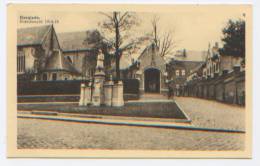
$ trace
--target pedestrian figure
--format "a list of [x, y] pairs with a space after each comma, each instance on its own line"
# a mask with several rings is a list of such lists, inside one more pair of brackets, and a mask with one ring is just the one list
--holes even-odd
[[170, 86], [168, 86], [168, 99], [170, 99], [172, 97], [173, 91], [172, 87]]

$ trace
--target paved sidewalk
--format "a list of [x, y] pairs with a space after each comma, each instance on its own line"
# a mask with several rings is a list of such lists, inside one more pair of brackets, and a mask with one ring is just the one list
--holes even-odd
[[245, 108], [243, 107], [232, 105], [224, 104], [219, 102], [208, 100], [190, 97], [175, 97], [176, 102], [189, 117], [192, 121], [192, 124], [197, 127], [219, 128], [227, 129], [240, 130], [245, 130]]
[[49, 120], [61, 121], [70, 122], [89, 123], [93, 123], [109, 125], [125, 125], [129, 126], [146, 127], [164, 128], [168, 128], [186, 130], [204, 131], [211, 132], [218, 132], [239, 133], [244, 133], [244, 131], [238, 130], [230, 130], [214, 128], [208, 128], [193, 126], [189, 123], [182, 122], [166, 121], [162, 120], [159, 118], [156, 120], [150, 118], [140, 119], [128, 119], [117, 117], [113, 117], [99, 116], [101, 117], [95, 116], [91, 117], [91, 116], [84, 117], [77, 115], [64, 114], [50, 115], [55, 112], [49, 112], [49, 115], [39, 114], [18, 113], [18, 118], [32, 119]]

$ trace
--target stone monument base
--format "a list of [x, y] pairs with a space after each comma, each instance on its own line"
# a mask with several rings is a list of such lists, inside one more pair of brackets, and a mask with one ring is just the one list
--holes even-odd
[[119, 107], [124, 106], [123, 91], [123, 85], [122, 81], [120, 81], [113, 86], [112, 99], [112, 106]]

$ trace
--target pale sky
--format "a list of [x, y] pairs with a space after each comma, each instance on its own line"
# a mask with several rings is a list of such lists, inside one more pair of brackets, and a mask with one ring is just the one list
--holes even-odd
[[[244, 12], [243, 8], [234, 10], [229, 10], [228, 8], [224, 8], [221, 11], [220, 8], [212, 8], [208, 9], [208, 11], [206, 7], [204, 10], [178, 10], [170, 12], [163, 12], [159, 13], [149, 12], [137, 12], [141, 23], [138, 27], [135, 28], [131, 31], [132, 37], [142, 35], [152, 31], [151, 23], [151, 19], [155, 14], [160, 17], [159, 28], [160, 32], [164, 32], [169, 30], [174, 31], [174, 37], [177, 45], [176, 50], [184, 48], [188, 50], [196, 50], [203, 51], [207, 50], [208, 45], [209, 41], [212, 45], [216, 42], [221, 42], [222, 29], [225, 26], [229, 18], [234, 19], [243, 18], [243, 14]], [[43, 20], [49, 19], [52, 20], [57, 20], [60, 22], [54, 25], [56, 33], [76, 31], [84, 31], [92, 29], [99, 29], [98, 23], [106, 18], [98, 12], [84, 12], [80, 11], [66, 12], [45, 12], [41, 11], [33, 15], [39, 16]], [[42, 25], [43, 24], [19, 24], [18, 22], [18, 27], [26, 27]], [[31, 12], [21, 12], [23, 16], [32, 16]]]

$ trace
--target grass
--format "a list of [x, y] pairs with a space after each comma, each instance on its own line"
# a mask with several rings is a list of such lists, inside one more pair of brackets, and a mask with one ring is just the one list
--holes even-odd
[[186, 119], [187, 119], [183, 112], [182, 112], [174, 102], [166, 102], [162, 103], [158, 102], [155, 102], [151, 103], [126, 103], [124, 107], [105, 107], [107, 106], [100, 107], [96, 107], [92, 106], [88, 107], [78, 106], [78, 104], [53, 104], [49, 103], [37, 104], [18, 104], [18, 110], [26, 110], [31, 111], [35, 110], [40, 111], [55, 111], [63, 113], [74, 113], [87, 114], [104, 115], [119, 116], [136, 117], [140, 117], [163, 118]]
[[[78, 102], [80, 98], [80, 95], [74, 94], [76, 95], [32, 95], [22, 96], [18, 96], [17, 99], [19, 103], [30, 102]], [[124, 94], [124, 100], [137, 100], [139, 99], [139, 95], [137, 94]]]

